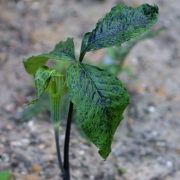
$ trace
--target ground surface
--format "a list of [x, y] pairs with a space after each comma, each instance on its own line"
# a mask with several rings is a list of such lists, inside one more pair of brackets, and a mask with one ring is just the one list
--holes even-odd
[[[126, 62], [132, 69], [134, 73], [134, 78], [129, 77], [125, 74], [121, 74], [120, 78], [124, 81], [131, 95], [131, 103], [124, 121], [118, 129], [114, 139], [113, 148], [112, 152], [106, 162], [102, 161], [94, 147], [89, 145], [84, 139], [80, 137], [76, 128], [73, 124], [70, 155], [72, 179], [77, 180], [171, 180], [180, 180], [180, 145], [179, 141], [180, 129], [180, 113], [179, 109], [180, 101], [180, 61], [180, 0], [160, 0], [156, 1], [130, 0], [126, 3], [133, 5], [137, 5], [144, 2], [153, 3], [158, 3], [160, 7], [160, 15], [159, 24], [164, 24], [168, 29], [156, 38], [142, 42], [136, 46], [128, 57]], [[28, 102], [28, 98], [33, 95], [32, 83], [30, 79], [23, 69], [22, 58], [32, 54], [50, 50], [58, 40], [64, 40], [66, 36], [74, 37], [76, 46], [80, 48], [80, 39], [84, 32], [91, 30], [97, 20], [116, 3], [121, 2], [117, 0], [101, 2], [84, 0], [80, 1], [70, 0], [65, 1], [61, 0], [55, 0], [51, 1], [47, 0], [39, 1], [27, 0], [21, 1], [6, 1], [1, 0], [0, 3], [0, 118], [0, 170], [11, 170], [16, 180], [59, 180], [55, 154], [52, 128], [48, 120], [48, 114], [39, 116], [40, 121], [35, 118], [27, 123], [17, 123], [16, 118], [22, 110], [23, 105]], [[94, 60], [99, 59], [103, 56], [103, 52], [88, 55]], [[62, 127], [62, 134], [65, 132]], [[60, 138], [64, 138], [63, 134]]]

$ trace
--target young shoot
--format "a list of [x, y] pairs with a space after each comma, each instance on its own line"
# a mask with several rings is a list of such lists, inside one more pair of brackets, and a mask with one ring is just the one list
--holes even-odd
[[[67, 40], [59, 42], [51, 52], [30, 57], [24, 60], [24, 66], [27, 72], [34, 77], [36, 89], [37, 89], [37, 97], [36, 102], [45, 92], [48, 94], [50, 101], [50, 105], [51, 117], [54, 129], [57, 153], [58, 160], [63, 180], [70, 180], [69, 155], [69, 148], [70, 134], [73, 110], [74, 108], [76, 110], [78, 123], [81, 129], [89, 140], [98, 148], [100, 156], [105, 160], [109, 155], [111, 151], [111, 146], [115, 132], [123, 117], [123, 113], [129, 103], [129, 94], [121, 81], [112, 74], [105, 70], [98, 67], [83, 63], [83, 59], [87, 52], [113, 46], [119, 46], [125, 42], [126, 42], [141, 35], [152, 27], [156, 23], [158, 14], [158, 8], [156, 5], [152, 6], [147, 4], [144, 4], [136, 8], [129, 7], [125, 5], [119, 4], [112, 8], [110, 12], [106, 14], [104, 18], [99, 20], [96, 26], [92, 31], [85, 34], [82, 40], [81, 50], [78, 60], [75, 56], [74, 42], [72, 38], [67, 38]], [[66, 92], [71, 100], [68, 113], [64, 149], [64, 160], [62, 161], [60, 149], [59, 135], [60, 119], [60, 106], [61, 98]], [[64, 61], [69, 63], [65, 71], [61, 72], [47, 66], [49, 60], [62, 62]]]

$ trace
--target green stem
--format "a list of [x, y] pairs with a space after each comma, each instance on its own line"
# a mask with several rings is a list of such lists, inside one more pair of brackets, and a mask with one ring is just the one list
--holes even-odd
[[63, 178], [64, 176], [64, 170], [61, 156], [60, 150], [59, 135], [59, 130], [58, 132], [55, 128], [54, 130], [55, 136], [56, 150], [58, 159], [59, 169], [61, 170], [62, 176]]
[[60, 96], [56, 95], [52, 95], [50, 96], [51, 104], [51, 117], [53, 122], [54, 130], [55, 138], [56, 148], [58, 160], [59, 167], [60, 171], [61, 169], [62, 177], [64, 177], [64, 170], [61, 156], [60, 149], [59, 135], [60, 119]]

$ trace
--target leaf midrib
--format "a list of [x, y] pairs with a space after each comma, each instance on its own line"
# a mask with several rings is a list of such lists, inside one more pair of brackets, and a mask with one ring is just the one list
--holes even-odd
[[[88, 71], [89, 70], [87, 70], [83, 67], [82, 63], [78, 63], [83, 71], [87, 74], [87, 76], [92, 82], [93, 83], [96, 90], [96, 91], [100, 97], [100, 98], [104, 98], [101, 94], [97, 87], [95, 83], [91, 77]], [[102, 106], [104, 106], [103, 104]]]

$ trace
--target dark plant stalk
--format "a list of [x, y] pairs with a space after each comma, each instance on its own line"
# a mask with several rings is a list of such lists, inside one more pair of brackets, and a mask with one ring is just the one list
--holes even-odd
[[80, 62], [82, 62], [85, 55], [85, 53], [81, 53], [79, 59]]
[[[73, 104], [74, 103], [70, 102], [68, 115], [67, 119], [66, 130], [65, 135], [64, 150], [64, 167], [63, 165], [65, 178], [64, 180], [70, 180], [70, 173], [69, 158], [69, 145], [70, 139], [71, 125], [72, 121], [73, 109]], [[81, 62], [82, 62], [85, 54], [84, 53], [80, 55], [79, 60]]]
[[71, 126], [73, 111], [73, 104], [74, 103], [70, 102], [68, 115], [67, 119], [66, 132], [65, 136], [64, 151], [64, 173], [65, 177], [64, 180], [70, 180], [70, 174], [69, 159], [69, 146], [70, 138]]

